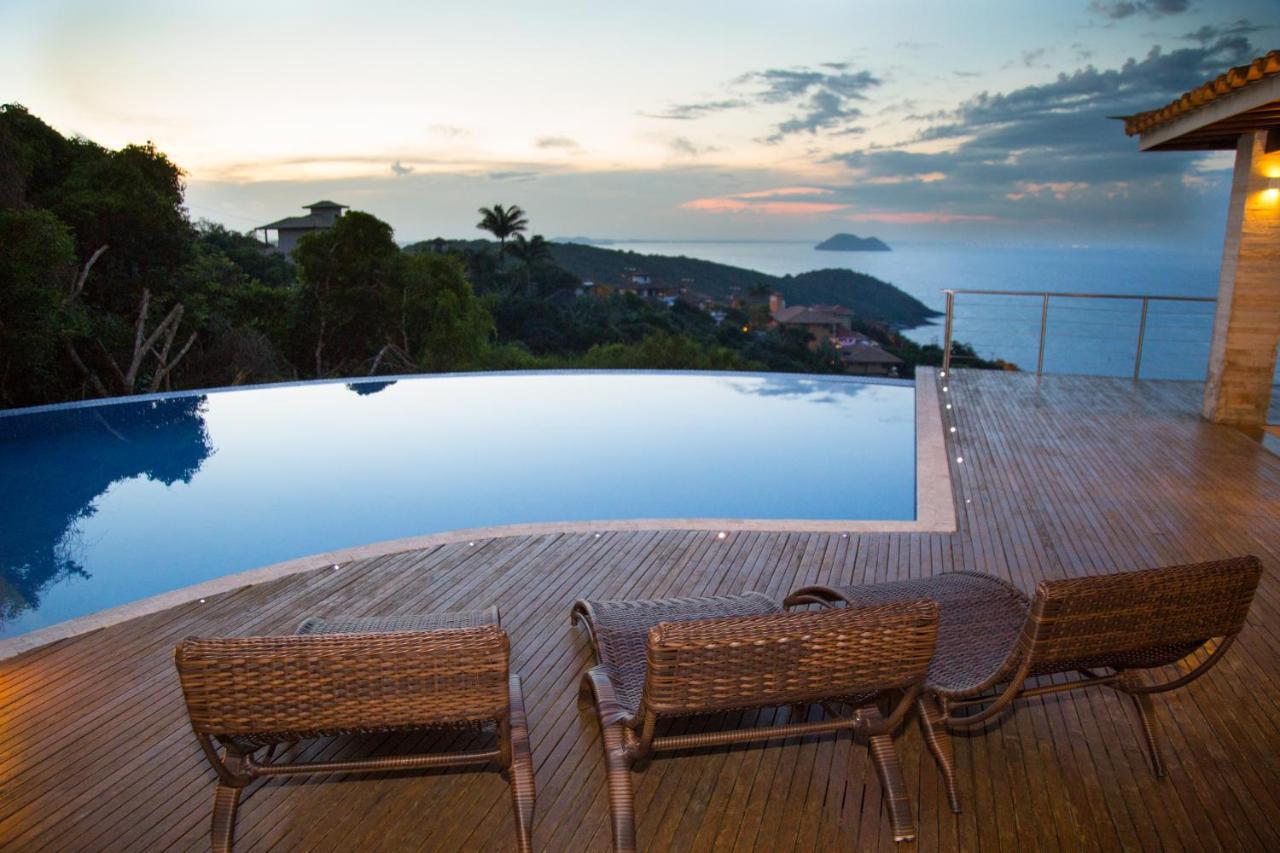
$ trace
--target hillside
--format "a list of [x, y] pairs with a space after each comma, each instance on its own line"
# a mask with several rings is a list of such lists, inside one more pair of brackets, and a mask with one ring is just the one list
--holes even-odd
[[843, 269], [825, 269], [794, 276], [774, 276], [733, 266], [680, 256], [653, 255], [568, 243], [555, 243], [551, 249], [555, 262], [584, 280], [617, 281], [627, 268], [641, 268], [662, 282], [679, 282], [690, 278], [689, 288], [713, 297], [727, 299], [734, 290], [745, 293], [753, 287], [763, 285], [782, 293], [789, 304], [838, 303], [854, 309], [861, 318], [900, 327], [918, 326], [939, 315], [913, 297], [890, 284], [865, 274]]

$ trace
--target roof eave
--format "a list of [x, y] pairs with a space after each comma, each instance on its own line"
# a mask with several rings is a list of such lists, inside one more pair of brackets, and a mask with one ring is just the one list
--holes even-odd
[[1225, 124], [1234, 117], [1280, 100], [1280, 75], [1272, 75], [1237, 91], [1216, 99], [1140, 134], [1139, 139], [1139, 150], [1211, 150], [1234, 149], [1240, 135], [1251, 130], [1265, 129], [1265, 125], [1254, 128], [1226, 125], [1220, 135], [1215, 133], [1213, 126], [1220, 123]]

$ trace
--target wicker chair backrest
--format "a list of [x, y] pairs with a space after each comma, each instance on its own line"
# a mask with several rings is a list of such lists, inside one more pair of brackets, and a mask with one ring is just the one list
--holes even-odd
[[495, 625], [475, 628], [364, 634], [305, 635], [185, 640], [175, 651], [175, 659], [193, 728], [199, 733], [228, 738], [249, 738], [262, 743], [338, 733], [404, 729], [441, 724], [476, 723], [503, 718], [507, 711], [509, 642], [506, 633]]
[[1043, 581], [1037, 587], [1020, 641], [1023, 653], [1031, 654], [1031, 674], [1099, 667], [1123, 669], [1158, 667], [1180, 660], [1212, 638], [1235, 636], [1243, 627], [1262, 569], [1256, 557], [1240, 557], [1224, 560], [1088, 577]]
[[934, 649], [938, 623], [937, 606], [929, 600], [868, 607], [661, 623], [648, 632], [643, 707], [657, 714], [680, 715], [872, 695], [890, 689], [910, 686], [923, 680]]

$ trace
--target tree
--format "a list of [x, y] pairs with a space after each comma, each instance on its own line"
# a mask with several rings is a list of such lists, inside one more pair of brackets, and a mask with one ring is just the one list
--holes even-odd
[[506, 207], [500, 204], [496, 204], [491, 208], [480, 208], [479, 212], [482, 217], [481, 221], [477, 224], [477, 228], [491, 232], [499, 241], [499, 265], [505, 255], [506, 249], [506, 243], [509, 238], [526, 230], [528, 223], [524, 212], [517, 204]]
[[394, 241], [391, 226], [366, 212], [352, 211], [336, 220], [332, 227], [303, 236], [293, 253], [301, 284], [299, 330], [300, 345], [304, 346], [315, 377], [360, 372], [358, 364], [374, 357], [393, 338], [388, 335], [397, 295], [395, 284], [400, 271], [401, 253]]
[[56, 399], [65, 380], [59, 376], [66, 296], [75, 279], [74, 241], [69, 229], [52, 214], [42, 210], [0, 210], [0, 316], [0, 401], [7, 405], [21, 405], [50, 398]]
[[468, 367], [479, 357], [493, 331], [493, 320], [476, 298], [458, 259], [432, 254], [406, 255], [402, 259], [400, 280], [401, 304], [399, 320], [402, 350], [422, 369], [430, 371], [446, 371]]
[[511, 254], [522, 263], [525, 279], [526, 290], [530, 287], [532, 282], [532, 269], [534, 265], [549, 260], [551, 256], [549, 243], [540, 235], [535, 235], [527, 240], [522, 234], [517, 233], [511, 247]]

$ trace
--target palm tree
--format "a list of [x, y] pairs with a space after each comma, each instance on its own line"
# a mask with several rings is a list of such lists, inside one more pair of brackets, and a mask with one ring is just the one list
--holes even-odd
[[517, 204], [506, 208], [500, 204], [496, 204], [491, 208], [479, 208], [482, 218], [476, 227], [491, 232], [499, 241], [499, 269], [505, 254], [505, 244], [509, 238], [524, 231], [528, 225], [525, 213]]
[[551, 255], [549, 244], [541, 235], [535, 235], [528, 240], [521, 234], [517, 233], [513, 242], [511, 252], [523, 265], [526, 289], [531, 286], [531, 269], [536, 263], [549, 259]]

